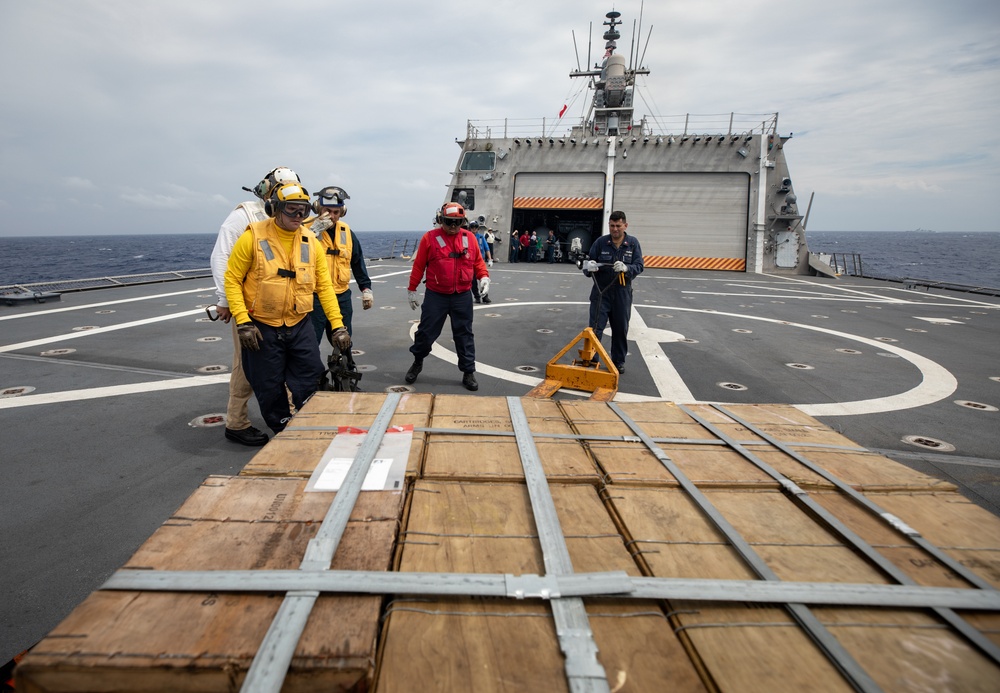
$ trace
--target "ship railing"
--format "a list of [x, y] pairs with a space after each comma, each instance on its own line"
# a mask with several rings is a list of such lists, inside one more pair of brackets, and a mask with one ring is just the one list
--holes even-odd
[[21, 294], [50, 292], [63, 293], [86, 290], [175, 281], [190, 279], [210, 278], [212, 274], [210, 268], [199, 269], [100, 277], [80, 279], [6, 285], [0, 286], [0, 296]]
[[[776, 134], [777, 129], [778, 113], [758, 114], [745, 114], [732, 112], [720, 114], [645, 115], [636, 124], [643, 136], [686, 136], [698, 134], [727, 135], [765, 135]], [[517, 119], [505, 118], [501, 120], [467, 120], [467, 140], [509, 139], [536, 137], [570, 137], [574, 131], [588, 131], [588, 123], [582, 118], [547, 118]]]
[[993, 296], [1000, 296], [1000, 288], [978, 285], [973, 285], [951, 282], [908, 277], [892, 276], [866, 271], [861, 254], [844, 252], [840, 253], [819, 253], [819, 258], [825, 262], [841, 276], [852, 276], [883, 281], [896, 282], [903, 284], [904, 289], [913, 290], [922, 289], [926, 291], [936, 289]]
[[864, 271], [862, 257], [859, 253], [835, 253], [828, 254], [824, 253], [819, 256], [825, 261], [835, 270], [838, 275], [843, 275], [864, 277]]

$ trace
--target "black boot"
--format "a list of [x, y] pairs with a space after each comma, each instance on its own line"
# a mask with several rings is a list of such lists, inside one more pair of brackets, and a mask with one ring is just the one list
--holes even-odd
[[478, 384], [476, 380], [474, 372], [470, 372], [464, 374], [462, 381], [463, 386], [467, 389], [471, 391], [478, 391]]
[[405, 374], [405, 383], [411, 384], [415, 382], [419, 373], [422, 371], [422, 359], [417, 359], [415, 358], [413, 363]]

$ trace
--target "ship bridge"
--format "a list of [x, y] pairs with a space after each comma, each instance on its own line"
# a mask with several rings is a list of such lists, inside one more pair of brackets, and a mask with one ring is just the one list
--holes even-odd
[[575, 237], [585, 251], [598, 235], [607, 232], [607, 219], [616, 208], [626, 212], [631, 230], [641, 240], [647, 267], [717, 269], [741, 271], [804, 273], [808, 263], [803, 224], [782, 149], [790, 137], [777, 134], [778, 114], [728, 114], [644, 116], [615, 135], [593, 134], [594, 118], [470, 120], [447, 198], [464, 203], [471, 218], [478, 218], [503, 236], [514, 230], [554, 229], [566, 256]]

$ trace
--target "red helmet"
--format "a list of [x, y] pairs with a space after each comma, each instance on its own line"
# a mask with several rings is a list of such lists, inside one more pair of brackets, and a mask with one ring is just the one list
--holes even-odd
[[460, 204], [453, 202], [447, 203], [442, 206], [441, 215], [444, 218], [464, 219], [466, 215], [464, 207]]

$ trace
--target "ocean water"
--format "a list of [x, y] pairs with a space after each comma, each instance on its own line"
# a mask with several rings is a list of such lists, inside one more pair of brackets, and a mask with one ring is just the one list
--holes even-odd
[[[158, 272], [210, 268], [210, 256], [218, 235], [214, 234], [175, 234], [153, 235], [0, 237], [0, 286]], [[412, 253], [423, 231], [409, 232], [357, 232], [365, 258], [385, 258]]]
[[965, 233], [907, 231], [895, 232], [845, 232], [822, 231], [806, 233], [810, 252], [825, 253], [857, 253], [861, 255], [864, 276], [892, 279], [922, 279], [985, 287], [1000, 288], [1000, 232]]
[[[0, 286], [156, 272], [207, 268], [217, 234], [171, 234], [163, 235], [0, 237]], [[886, 278], [914, 278], [1000, 288], [1000, 233], [858, 232], [819, 231], [806, 234], [811, 252], [860, 254], [865, 275]], [[384, 258], [412, 253], [423, 231], [358, 232], [366, 258]]]

